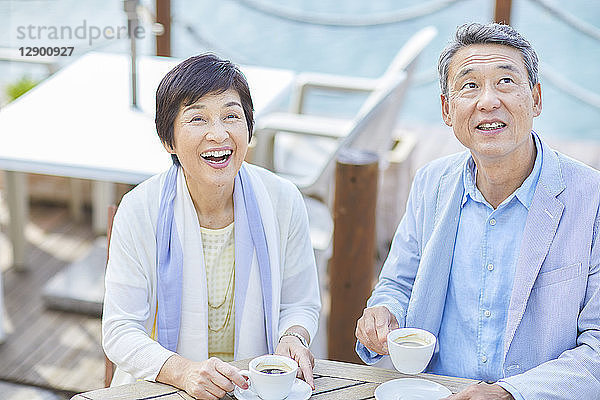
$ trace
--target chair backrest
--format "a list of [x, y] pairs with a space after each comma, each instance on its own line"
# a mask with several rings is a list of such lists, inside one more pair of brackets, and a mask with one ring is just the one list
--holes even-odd
[[354, 120], [354, 126], [348, 136], [341, 140], [335, 152], [331, 156], [319, 174], [312, 182], [302, 185], [301, 189], [304, 194], [321, 199], [327, 204], [332, 204], [334, 171], [337, 155], [342, 148], [347, 147], [375, 152], [379, 155], [381, 160], [390, 148], [393, 138], [393, 129], [396, 123], [396, 118], [401, 106], [409, 82], [411, 82], [417, 61], [424, 48], [430, 43], [437, 34], [437, 29], [432, 26], [427, 26], [410, 37], [394, 58], [379, 81], [377, 88], [366, 100]]
[[343, 148], [350, 148], [374, 152], [382, 158], [386, 152], [390, 150], [393, 139], [393, 129], [396, 123], [397, 114], [400, 109], [408, 84], [407, 75], [403, 72], [382, 80], [375, 91], [371, 93], [353, 120], [352, 128], [346, 136], [339, 140], [337, 148], [330, 156], [325, 166], [313, 181], [300, 189], [306, 195], [318, 198], [328, 204], [331, 204], [335, 164], [337, 156]]
[[409, 38], [396, 55], [386, 70], [381, 79], [386, 79], [397, 74], [401, 71], [405, 71], [408, 75], [409, 81], [416, 65], [419, 56], [427, 45], [430, 43], [437, 34], [437, 29], [433, 26], [428, 26], [423, 28]]
[[[109, 205], [108, 208], [107, 234], [107, 262], [108, 259], [112, 229], [114, 217], [117, 209], [116, 205]], [[112, 381], [115, 369], [115, 365], [108, 358], [104, 353], [105, 365], [105, 376], [104, 381], [105, 387], [109, 387]]]

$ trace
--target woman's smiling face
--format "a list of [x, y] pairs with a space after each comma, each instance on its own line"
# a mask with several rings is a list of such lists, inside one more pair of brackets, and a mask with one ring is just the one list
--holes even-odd
[[174, 133], [173, 148], [164, 145], [170, 153], [176, 154], [188, 179], [192, 179], [197, 184], [218, 187], [229, 185], [233, 188], [233, 181], [243, 162], [248, 149], [249, 132], [239, 94], [235, 89], [230, 88], [220, 93], [210, 93], [202, 97], [192, 104], [181, 107], [174, 123]]

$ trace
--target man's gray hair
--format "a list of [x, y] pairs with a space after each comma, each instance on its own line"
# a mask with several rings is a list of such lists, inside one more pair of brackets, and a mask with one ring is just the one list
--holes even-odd
[[483, 24], [477, 23], [469, 23], [458, 27], [454, 38], [441, 53], [438, 63], [438, 70], [440, 82], [440, 87], [443, 95], [448, 97], [448, 76], [449, 66], [452, 58], [457, 51], [462, 48], [474, 44], [498, 44], [512, 47], [520, 51], [528, 74], [529, 84], [531, 88], [538, 82], [538, 58], [536, 53], [529, 42], [524, 38], [511, 26], [494, 23]]

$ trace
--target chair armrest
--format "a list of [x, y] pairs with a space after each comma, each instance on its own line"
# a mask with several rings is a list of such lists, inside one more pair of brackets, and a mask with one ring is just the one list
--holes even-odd
[[378, 79], [327, 74], [321, 73], [300, 73], [296, 78], [293, 91], [290, 108], [290, 112], [301, 114], [303, 110], [304, 100], [306, 93], [309, 89], [317, 89], [338, 92], [359, 92], [368, 93], [374, 90], [378, 82]]
[[256, 124], [256, 131], [281, 131], [312, 136], [316, 136], [334, 138], [339, 138], [345, 136], [352, 125], [353, 121], [348, 119], [335, 118], [288, 113], [272, 113], [260, 119]]
[[289, 113], [273, 113], [259, 119], [255, 126], [254, 136], [256, 139], [255, 153], [253, 161], [256, 164], [272, 170], [274, 166], [273, 161], [274, 145], [275, 137], [278, 132], [284, 132], [308, 136], [338, 139], [347, 135], [353, 125], [353, 120], [304, 115]]
[[361, 77], [357, 77], [319, 73], [300, 73], [297, 77], [295, 84], [299, 87], [308, 88], [306, 87], [337, 91], [348, 91], [369, 92], [375, 89], [378, 79]]

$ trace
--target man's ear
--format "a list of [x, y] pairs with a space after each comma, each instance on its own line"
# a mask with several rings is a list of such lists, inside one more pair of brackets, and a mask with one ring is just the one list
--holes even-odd
[[536, 117], [540, 115], [542, 110], [542, 103], [541, 86], [539, 82], [534, 85], [534, 86], [532, 90], [533, 106], [533, 113], [534, 117]]
[[441, 105], [442, 117], [446, 125], [451, 127], [452, 125], [452, 121], [449, 106], [450, 108], [449, 102], [447, 98], [444, 94], [441, 94], [440, 97], [441, 101]]

